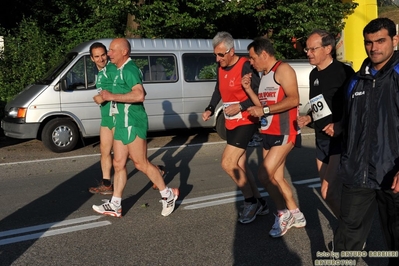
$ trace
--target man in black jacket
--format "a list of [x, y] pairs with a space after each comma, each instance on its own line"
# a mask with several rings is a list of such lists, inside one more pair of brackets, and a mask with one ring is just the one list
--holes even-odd
[[399, 265], [399, 260], [397, 256], [399, 251], [399, 52], [394, 51], [398, 43], [398, 39], [394, 22], [386, 18], [377, 18], [367, 24], [363, 31], [365, 49], [368, 56], [355, 76], [351, 81], [345, 95], [347, 102], [345, 108], [344, 139], [345, 145], [341, 160], [340, 171], [343, 182], [341, 213], [339, 221], [339, 225], [334, 238], [334, 251], [359, 251], [363, 249], [372, 224], [372, 218], [378, 205], [381, 223], [388, 248], [394, 256], [390, 258], [390, 265]]

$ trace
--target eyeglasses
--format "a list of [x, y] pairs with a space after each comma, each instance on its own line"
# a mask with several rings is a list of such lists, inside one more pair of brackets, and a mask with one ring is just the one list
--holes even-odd
[[230, 49], [229, 49], [224, 53], [215, 53], [217, 54], [214, 53], [215, 58], [217, 56], [224, 58], [224, 56], [230, 52]]
[[320, 47], [309, 48], [305, 48], [303, 49], [305, 53], [312, 52], [310, 53], [314, 53], [317, 49], [324, 47], [322, 46], [318, 46]]

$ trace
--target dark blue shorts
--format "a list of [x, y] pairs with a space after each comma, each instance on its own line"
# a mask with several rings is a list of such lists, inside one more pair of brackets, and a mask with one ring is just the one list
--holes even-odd
[[329, 158], [332, 154], [333, 155], [341, 154], [342, 150], [342, 139], [343, 138], [340, 137], [336, 138], [332, 138], [328, 140], [326, 139], [316, 139], [316, 158], [324, 163], [328, 164], [329, 162]]

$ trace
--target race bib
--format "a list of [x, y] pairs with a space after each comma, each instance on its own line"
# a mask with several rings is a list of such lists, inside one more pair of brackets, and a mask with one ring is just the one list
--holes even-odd
[[119, 114], [117, 107], [117, 103], [114, 101], [112, 101], [111, 104], [111, 113], [112, 115]]
[[320, 119], [328, 116], [332, 114], [332, 113], [328, 105], [325, 100], [324, 96], [321, 94], [318, 95], [314, 97], [315, 98], [310, 99], [310, 103], [312, 110], [313, 121], [316, 121]]
[[235, 119], [241, 119], [242, 117], [242, 113], [240, 112], [235, 115], [231, 116], [227, 116], [224, 111], [224, 109], [232, 104], [237, 104], [240, 102], [225, 102], [227, 103], [223, 103], [223, 111], [225, 118], [226, 119], [230, 120]]

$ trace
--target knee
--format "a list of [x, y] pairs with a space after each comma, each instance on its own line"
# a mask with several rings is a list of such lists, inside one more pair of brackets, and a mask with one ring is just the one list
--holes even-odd
[[126, 160], [119, 160], [114, 158], [113, 161], [113, 166], [115, 171], [119, 171], [124, 169], [126, 165]]
[[234, 168], [234, 166], [231, 160], [232, 159], [226, 158], [222, 158], [221, 167], [222, 167], [224, 171], [229, 172]]

